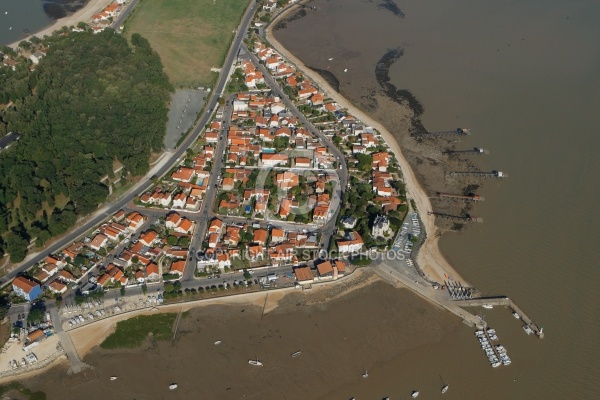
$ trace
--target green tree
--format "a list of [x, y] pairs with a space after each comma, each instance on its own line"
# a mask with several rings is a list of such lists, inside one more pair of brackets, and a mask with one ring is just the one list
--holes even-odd
[[[15, 223], [31, 226], [38, 244], [43, 244], [50, 237], [62, 234], [74, 224], [78, 217], [93, 211], [108, 196], [108, 189], [100, 180], [106, 175], [111, 175], [114, 159], [124, 164], [124, 171], [136, 175], [142, 175], [147, 171], [150, 152], [161, 150], [167, 116], [167, 104], [172, 87], [163, 71], [160, 59], [146, 40], [138, 34], [133, 34], [130, 46], [125, 38], [109, 29], [97, 34], [88, 31], [73, 35], [62, 35], [60, 31], [42, 40], [48, 54], [32, 74], [26, 61], [19, 63], [14, 70], [6, 68], [0, 76], [0, 104], [12, 100], [13, 106], [5, 110], [0, 118], [0, 133], [9, 126], [11, 130], [21, 133], [21, 139], [8, 150], [0, 153], [0, 235], [7, 235], [9, 227]], [[37, 216], [44, 202], [52, 206], [59, 204], [58, 198], [71, 200], [65, 208], [54, 210], [44, 223]], [[31, 45], [27, 42], [20, 46], [25, 49]]]
[[7, 295], [3, 294], [4, 295], [0, 295], [0, 320], [3, 320], [7, 313], [10, 307], [10, 304], [9, 299]]
[[31, 307], [27, 316], [27, 321], [31, 323], [38, 323], [43, 321], [44, 319], [46, 308], [45, 303], [42, 301], [38, 301], [34, 303], [33, 303]]
[[7, 235], [6, 242], [6, 250], [10, 255], [10, 263], [17, 263], [23, 261], [27, 255], [29, 242], [22, 231], [13, 230]]

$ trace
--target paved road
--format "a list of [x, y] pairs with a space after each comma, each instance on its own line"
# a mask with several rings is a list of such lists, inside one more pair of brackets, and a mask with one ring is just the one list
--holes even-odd
[[71, 338], [69, 334], [63, 330], [61, 320], [58, 314], [58, 311], [56, 307], [52, 306], [48, 310], [51, 316], [54, 328], [62, 346], [70, 362], [70, 366], [69, 373], [78, 373], [84, 370], [88, 365], [82, 362], [72, 342]]
[[[186, 149], [190, 147], [198, 137], [204, 126], [208, 123], [212, 113], [216, 106], [219, 97], [223, 92], [228, 79], [228, 73], [235, 60], [253, 15], [256, 6], [256, 2], [251, 2], [240, 24], [220, 73], [219, 79], [207, 104], [207, 112], [202, 116], [194, 129], [183, 142], [180, 147], [173, 152], [167, 162], [152, 175], [163, 176], [185, 153]], [[85, 223], [29, 259], [3, 277], [3, 285], [5, 285], [17, 276], [41, 261], [49, 254], [57, 252], [90, 230], [94, 228], [117, 211], [125, 207], [138, 193], [148, 190], [152, 185], [151, 176], [146, 175], [140, 183], [130, 190], [119, 200], [108, 205], [103, 213], [95, 216]]]
[[131, 0], [131, 1], [115, 20], [112, 22], [111, 27], [116, 30], [120, 31], [119, 28], [134, 9], [138, 2], [138, 0]]
[[[226, 99], [226, 103], [223, 114], [224, 117], [220, 133], [213, 155], [212, 170], [208, 180], [207, 189], [203, 200], [202, 201], [200, 211], [196, 218], [193, 218], [196, 223], [196, 228], [190, 248], [195, 250], [199, 249], [207, 231], [209, 221], [214, 217], [213, 208], [218, 191], [217, 186], [223, 164], [223, 157], [227, 143], [227, 133], [229, 129], [230, 119], [233, 106], [231, 100], [233, 96], [229, 95]], [[196, 266], [194, 257], [188, 257], [184, 273], [183, 280], [185, 281], [193, 279]]]

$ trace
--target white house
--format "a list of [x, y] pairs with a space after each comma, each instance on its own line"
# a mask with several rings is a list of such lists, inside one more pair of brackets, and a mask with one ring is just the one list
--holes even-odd
[[338, 249], [339, 253], [354, 253], [359, 252], [362, 248], [364, 243], [361, 236], [357, 232], [353, 231], [348, 234], [346, 238], [337, 241]]
[[29, 56], [30, 59], [36, 66], [45, 55], [45, 53], [38, 51], [37, 51]]
[[286, 109], [283, 103], [273, 103], [270, 107], [271, 112], [274, 114], [278, 114]]
[[378, 215], [375, 220], [372, 229], [372, 237], [376, 238], [379, 237], [384, 237], [388, 236], [391, 232], [390, 227], [389, 220], [386, 216]]
[[248, 103], [244, 101], [236, 100], [234, 100], [233, 103], [233, 111], [247, 111], [248, 109]]

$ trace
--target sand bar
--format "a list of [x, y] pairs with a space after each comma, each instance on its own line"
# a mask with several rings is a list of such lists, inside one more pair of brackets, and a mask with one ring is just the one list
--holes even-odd
[[454, 280], [459, 281], [464, 285], [468, 285], [466, 282], [442, 255], [438, 245], [437, 229], [435, 225], [435, 217], [426, 213], [432, 209], [429, 198], [413, 171], [392, 134], [381, 124], [366, 114], [330, 86], [320, 75], [304, 65], [299, 59], [292, 54], [274, 37], [272, 30], [278, 20], [297, 8], [291, 7], [272, 21], [266, 32], [267, 39], [272, 46], [314, 82], [342, 107], [347, 109], [352, 115], [379, 131], [381, 135], [394, 153], [400, 165], [406, 185], [408, 195], [415, 201], [422, 221], [425, 226], [427, 237], [418, 254], [417, 261], [425, 274], [435, 281], [440, 282], [447, 280], [446, 275], [451, 276]]

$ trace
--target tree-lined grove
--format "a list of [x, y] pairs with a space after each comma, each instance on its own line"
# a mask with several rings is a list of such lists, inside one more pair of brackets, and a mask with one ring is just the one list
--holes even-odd
[[22, 136], [11, 148], [0, 153], [0, 252], [10, 252], [13, 263], [22, 260], [26, 254], [26, 246], [33, 237], [41, 244], [51, 237], [66, 232], [80, 216], [92, 212], [108, 196], [108, 188], [100, 181], [104, 176], [113, 174], [113, 161], [122, 163], [126, 174], [139, 176], [147, 172], [150, 154], [162, 148], [167, 117], [169, 94], [172, 89], [165, 74], [159, 57], [151, 48], [147, 40], [135, 33], [129, 42], [109, 28], [101, 33], [60, 31], [42, 41], [47, 54], [33, 70], [29, 70], [31, 62], [22, 60], [14, 71], [9, 67], [0, 68], [0, 103], [9, 105], [0, 116], [0, 132], [17, 132]]

